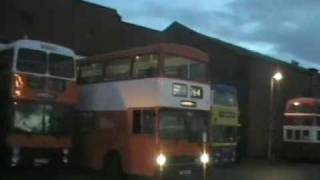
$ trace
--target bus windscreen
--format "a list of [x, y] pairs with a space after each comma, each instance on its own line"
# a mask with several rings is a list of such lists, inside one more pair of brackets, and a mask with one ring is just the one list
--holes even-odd
[[52, 54], [49, 55], [49, 70], [50, 74], [55, 76], [69, 78], [74, 78], [75, 74], [74, 69], [74, 61], [72, 57], [68, 56], [61, 55], [52, 53]]
[[42, 51], [28, 49], [22, 48], [18, 51], [17, 65], [17, 69], [20, 71], [34, 73], [39, 73], [43, 74], [46, 73], [47, 69], [46, 53]]
[[210, 139], [214, 142], [232, 142], [236, 141], [237, 137], [237, 127], [231, 126], [215, 126], [211, 128], [210, 137]]
[[70, 117], [72, 109], [68, 107], [57, 105], [41, 104], [33, 103], [21, 102], [15, 104], [13, 124], [13, 130], [18, 133], [38, 134], [49, 135], [65, 135], [69, 133], [69, 127], [68, 122], [71, 118]]
[[206, 132], [206, 113], [192, 111], [170, 110], [165, 110], [161, 112], [160, 113], [160, 135], [162, 138], [169, 139], [188, 139], [186, 140], [201, 142], [203, 133]]
[[213, 104], [217, 105], [226, 106], [233, 106], [231, 107], [237, 106], [237, 94], [233, 92], [226, 91], [215, 89], [214, 92], [213, 100]]

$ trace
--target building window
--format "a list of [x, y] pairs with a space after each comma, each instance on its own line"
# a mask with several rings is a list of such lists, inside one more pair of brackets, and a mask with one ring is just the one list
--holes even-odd
[[154, 132], [154, 126], [155, 112], [152, 110], [135, 110], [133, 113], [133, 133], [136, 134], [153, 134]]

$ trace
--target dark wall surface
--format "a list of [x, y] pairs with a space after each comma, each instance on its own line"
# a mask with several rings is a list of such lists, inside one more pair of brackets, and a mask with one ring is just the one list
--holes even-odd
[[[72, 48], [80, 55], [87, 56], [122, 49], [161, 42], [173, 42], [188, 45], [202, 50], [208, 53], [211, 59], [210, 72], [212, 83], [222, 83], [235, 86], [239, 92], [241, 131], [241, 153], [250, 157], [266, 157], [270, 119], [274, 122], [273, 137], [275, 155], [280, 156], [282, 132], [281, 128], [283, 119], [282, 115], [286, 101], [291, 98], [303, 95], [308, 96], [319, 95], [319, 76], [315, 73], [294, 65], [284, 63], [272, 58], [256, 53], [247, 50], [222, 41], [196, 32], [178, 23], [173, 23], [163, 31], [157, 31], [122, 21], [118, 13], [113, 9], [100, 6], [76, 0], [0, 0], [0, 40], [6, 40], [11, 41], [19, 39], [26, 35], [31, 39], [46, 41], [63, 45]], [[278, 70], [282, 71], [285, 77], [283, 81], [275, 86], [274, 104], [275, 110], [274, 117], [270, 118], [270, 80], [273, 73]]]

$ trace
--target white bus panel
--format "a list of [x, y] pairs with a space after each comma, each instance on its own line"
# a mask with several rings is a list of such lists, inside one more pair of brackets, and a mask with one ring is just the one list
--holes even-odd
[[[80, 90], [80, 95], [81, 99], [79, 105], [80, 110], [91, 111], [116, 111], [125, 110], [129, 108], [157, 107], [188, 108], [196, 110], [210, 110], [210, 89], [209, 85], [188, 81], [165, 78], [145, 78], [147, 79], [128, 80], [109, 82], [81, 85]], [[173, 84], [178, 84], [185, 85], [188, 90], [187, 96], [183, 97], [173, 96]], [[202, 89], [200, 93], [201, 98], [191, 98], [191, 86]]]

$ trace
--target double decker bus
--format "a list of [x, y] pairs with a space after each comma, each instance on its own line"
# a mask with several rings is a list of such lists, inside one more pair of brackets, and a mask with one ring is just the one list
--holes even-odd
[[320, 149], [320, 99], [314, 98], [303, 97], [291, 99], [287, 102], [286, 109], [284, 114], [285, 118], [283, 128], [283, 157], [290, 159], [302, 159], [309, 160], [320, 159], [320, 154], [318, 153]]
[[70, 127], [71, 123], [73, 110], [77, 101], [74, 52], [70, 49], [54, 44], [32, 40], [19, 40], [14, 42], [1, 46], [0, 53], [0, 78], [1, 82], [0, 91], [1, 116], [0, 123], [0, 163], [4, 166], [16, 166], [33, 165], [38, 166], [42, 165], [59, 163], [64, 164], [68, 163], [68, 156], [71, 143]]
[[213, 86], [211, 93], [211, 117], [209, 125], [210, 133], [210, 144], [212, 164], [222, 164], [235, 162], [237, 158], [237, 147], [239, 138], [238, 135], [238, 128], [240, 127], [239, 118], [239, 110], [237, 96], [237, 91], [234, 87], [222, 84], [218, 84]]
[[204, 142], [206, 141], [207, 123], [209, 117], [210, 99], [210, 88], [206, 69], [209, 59], [207, 54], [197, 49], [181, 45], [162, 43], [96, 56], [80, 62], [79, 78], [80, 90], [80, 98], [79, 109], [81, 113], [82, 133], [83, 141], [84, 165], [97, 170], [102, 170], [112, 176], [119, 176], [126, 174], [148, 177], [171, 176], [192, 176], [208, 163], [209, 159]]

